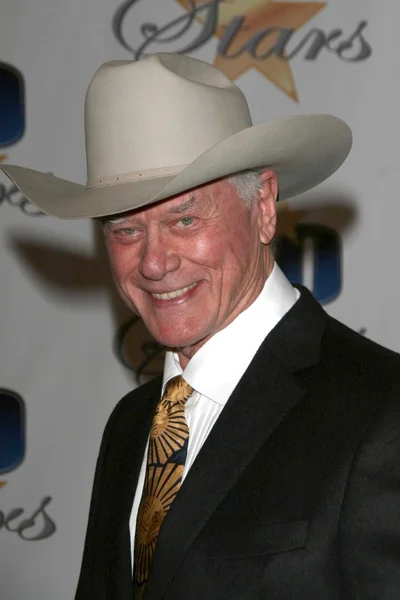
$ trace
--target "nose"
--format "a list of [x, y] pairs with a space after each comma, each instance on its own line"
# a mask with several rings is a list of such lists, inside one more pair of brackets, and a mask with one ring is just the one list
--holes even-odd
[[146, 240], [143, 245], [141, 258], [139, 266], [139, 270], [143, 277], [149, 280], [159, 281], [163, 279], [167, 273], [172, 272], [179, 269], [181, 261], [179, 256], [171, 246], [162, 237], [159, 231], [147, 231]]

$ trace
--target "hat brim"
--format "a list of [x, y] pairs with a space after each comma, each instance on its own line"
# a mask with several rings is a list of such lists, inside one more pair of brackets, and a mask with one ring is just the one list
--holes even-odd
[[222, 177], [245, 170], [268, 167], [276, 171], [279, 183], [279, 198], [283, 200], [307, 191], [325, 180], [336, 171], [346, 158], [352, 145], [352, 135], [348, 126], [339, 118], [329, 115], [300, 115], [273, 120], [245, 129], [223, 140], [210, 148], [188, 165], [178, 174], [125, 182], [90, 188], [47, 174], [14, 165], [0, 165], [2, 169], [27, 199], [45, 214], [64, 219], [95, 218], [130, 211], [160, 201]]

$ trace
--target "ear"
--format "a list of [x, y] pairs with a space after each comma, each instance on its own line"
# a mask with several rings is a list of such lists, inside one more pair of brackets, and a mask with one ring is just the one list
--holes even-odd
[[276, 173], [271, 169], [266, 169], [260, 176], [261, 188], [258, 203], [259, 212], [258, 216], [258, 220], [260, 240], [263, 244], [269, 244], [272, 240], [275, 234], [277, 213], [276, 208], [276, 203], [278, 195], [278, 179]]

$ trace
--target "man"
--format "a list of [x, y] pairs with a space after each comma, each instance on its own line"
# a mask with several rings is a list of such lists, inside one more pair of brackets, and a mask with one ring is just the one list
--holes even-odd
[[168, 347], [164, 375], [128, 394], [116, 407], [106, 427], [97, 466], [81, 575], [75, 600], [125, 600], [133, 597], [148, 600], [243, 600], [398, 599], [400, 592], [400, 357], [368, 341], [329, 317], [303, 287], [293, 288], [275, 264], [271, 247], [276, 221], [276, 201], [310, 189], [336, 170], [348, 154], [352, 137], [343, 121], [323, 114], [281, 119], [252, 127], [245, 98], [235, 85], [210, 65], [182, 56], [160, 53], [136, 63], [126, 61], [104, 64], [93, 78], [86, 98], [87, 188], [15, 166], [2, 166], [21, 191], [44, 212], [63, 218], [98, 218], [102, 220], [114, 278], [122, 298], [141, 316], [155, 339]]

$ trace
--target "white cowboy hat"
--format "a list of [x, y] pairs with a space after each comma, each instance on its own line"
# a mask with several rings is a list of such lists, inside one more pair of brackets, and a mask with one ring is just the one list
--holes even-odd
[[283, 118], [253, 126], [246, 100], [242, 92], [221, 71], [202, 61], [177, 54], [159, 53], [138, 61], [114, 61], [103, 64], [93, 77], [86, 96], [85, 123], [88, 180], [85, 186], [15, 165], [0, 166], [26, 198], [46, 214], [67, 219], [97, 217], [123, 212], [153, 203], [230, 174], [250, 169], [270, 167], [277, 172], [282, 200], [306, 191], [326, 179], [342, 164], [350, 150], [352, 138], [350, 129], [341, 119], [328, 115], [303, 115]]

